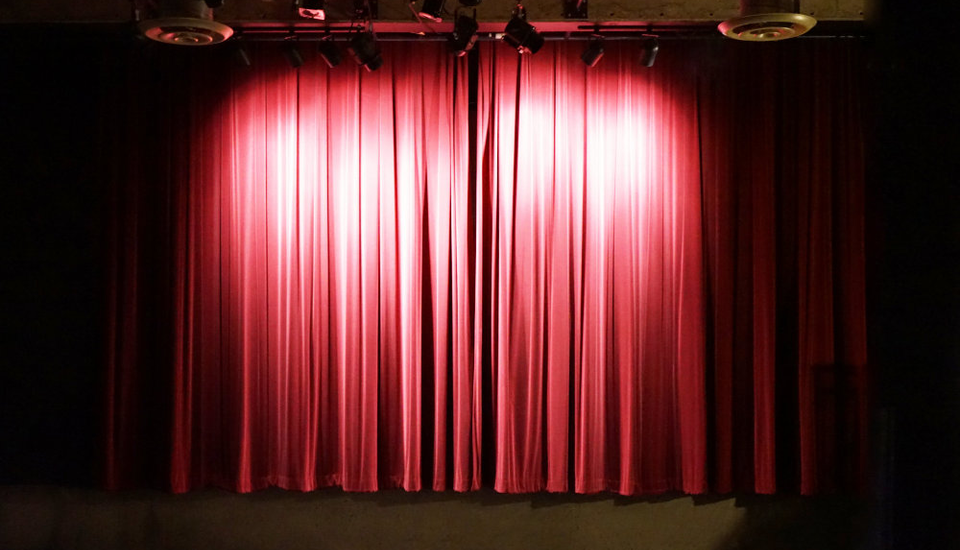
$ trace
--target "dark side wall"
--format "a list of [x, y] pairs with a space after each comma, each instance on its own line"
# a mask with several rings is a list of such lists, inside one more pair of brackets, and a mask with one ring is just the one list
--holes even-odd
[[[0, 483], [92, 483], [93, 459], [97, 439], [100, 357], [102, 348], [100, 275], [102, 230], [100, 226], [103, 189], [96, 172], [99, 59], [78, 35], [47, 40], [28, 38], [36, 32], [0, 30], [0, 254], [0, 435]], [[56, 37], [56, 33], [46, 30], [43, 35]]]
[[870, 69], [874, 125], [867, 130], [867, 166], [874, 223], [871, 232], [872, 256], [868, 294], [872, 364], [878, 377], [876, 446], [878, 518], [873, 529], [875, 548], [955, 548], [960, 546], [960, 408], [960, 132], [960, 61], [956, 42], [948, 34], [930, 31], [940, 25], [935, 21], [954, 21], [960, 13], [957, 4], [889, 0], [879, 3]]

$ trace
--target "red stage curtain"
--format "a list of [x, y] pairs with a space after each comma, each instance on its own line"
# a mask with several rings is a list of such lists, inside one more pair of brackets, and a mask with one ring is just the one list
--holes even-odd
[[580, 61], [581, 43], [550, 44], [535, 56], [519, 58], [516, 53], [492, 43], [481, 50], [481, 144], [482, 179], [491, 210], [483, 222], [490, 225], [490, 267], [496, 422], [496, 490], [511, 492], [568, 490], [568, 449], [573, 449], [573, 490], [580, 492], [615, 491], [625, 494], [660, 492], [676, 488], [695, 493], [706, 490], [706, 451], [705, 340], [696, 81], [680, 77], [674, 64], [664, 62], [654, 71], [642, 71], [629, 49], [614, 47], [594, 70]]
[[107, 486], [164, 485], [177, 492], [212, 484], [244, 492], [271, 485], [302, 490], [334, 485], [360, 492], [392, 487], [472, 490], [488, 482], [503, 492], [558, 491], [635, 493], [800, 490], [806, 493], [856, 486], [864, 449], [866, 399], [863, 282], [863, 198], [855, 46], [841, 42], [752, 49], [672, 43], [649, 70], [636, 65], [635, 44], [620, 42], [591, 70], [580, 62], [581, 43], [549, 43], [538, 55], [521, 57], [500, 43], [481, 43], [472, 86], [466, 59], [451, 58], [438, 43], [391, 43], [384, 47], [385, 65], [372, 74], [346, 63], [331, 70], [308, 53], [305, 66], [292, 71], [270, 45], [254, 49], [254, 67], [231, 69], [221, 52], [140, 60], [117, 97], [112, 126], [113, 206], [107, 440]]

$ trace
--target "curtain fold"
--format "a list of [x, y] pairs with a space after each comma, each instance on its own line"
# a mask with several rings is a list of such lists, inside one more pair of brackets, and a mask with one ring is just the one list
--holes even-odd
[[434, 43], [389, 43], [382, 69], [371, 74], [346, 63], [330, 70], [309, 52], [303, 68], [291, 70], [271, 45], [253, 48], [254, 67], [235, 68], [218, 52], [135, 60], [109, 127], [114, 140], [106, 472], [108, 487], [158, 485], [180, 492], [211, 484], [245, 492], [273, 485], [301, 491], [336, 485], [348, 490], [474, 490], [488, 484], [500, 492], [564, 491], [636, 494], [682, 491], [818, 492], [859, 487], [865, 458], [867, 396], [863, 283], [863, 185], [856, 44], [839, 41], [749, 50], [738, 44], [670, 43], [651, 70], [638, 66], [634, 43], [614, 42], [597, 68], [586, 68], [578, 58], [583, 44], [550, 42], [535, 56], [522, 56], [498, 43], [481, 43], [469, 63]]

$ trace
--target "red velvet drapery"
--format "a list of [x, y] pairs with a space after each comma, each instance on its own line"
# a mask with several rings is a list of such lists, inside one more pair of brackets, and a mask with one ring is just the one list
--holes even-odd
[[482, 43], [476, 56], [473, 109], [468, 65], [435, 43], [390, 43], [383, 69], [371, 74], [345, 64], [331, 70], [311, 57], [299, 71], [290, 69], [270, 46], [257, 49], [254, 68], [232, 69], [213, 55], [141, 62], [114, 125], [115, 173], [107, 443], [107, 485], [164, 484], [178, 491], [211, 484], [247, 491], [270, 485], [306, 490], [334, 484], [353, 491], [391, 487], [469, 490], [490, 482], [498, 491], [657, 492], [820, 490], [856, 486], [863, 457], [866, 417], [862, 176], [856, 46], [842, 41], [785, 45], [752, 51], [739, 45], [670, 44], [650, 70], [637, 66], [631, 42], [608, 44], [606, 57], [592, 70], [579, 61], [580, 43], [549, 43], [538, 55], [521, 57], [501, 44]]

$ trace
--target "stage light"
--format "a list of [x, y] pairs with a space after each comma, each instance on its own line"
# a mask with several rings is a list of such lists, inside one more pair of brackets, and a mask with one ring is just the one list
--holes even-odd
[[444, 0], [423, 0], [422, 6], [418, 13], [419, 17], [427, 19], [436, 22], [442, 21], [442, 15], [444, 4]]
[[591, 39], [587, 47], [584, 51], [581, 56], [582, 61], [589, 67], [595, 67], [604, 54], [604, 46], [603, 37], [597, 36]]
[[649, 68], [654, 65], [659, 49], [659, 43], [657, 38], [653, 37], [654, 38], [648, 38], [643, 42], [640, 60], [642, 65]]
[[535, 27], [526, 21], [526, 12], [522, 5], [518, 4], [516, 9], [512, 18], [508, 23], [504, 31], [503, 39], [520, 53], [535, 54], [541, 49], [544, 43], [544, 39], [542, 35], [536, 31]]
[[283, 48], [283, 53], [292, 68], [298, 68], [304, 64], [304, 60], [298, 46], [296, 40], [288, 39], [284, 41]]
[[349, 48], [352, 55], [358, 64], [364, 67], [369, 71], [374, 71], [378, 69], [382, 66], [383, 62], [378, 45], [374, 36], [371, 32], [362, 32], [351, 39]]
[[339, 48], [332, 41], [326, 40], [321, 40], [317, 46], [317, 51], [328, 67], [332, 68], [337, 66], [341, 61], [341, 56]]
[[238, 43], [236, 47], [235, 52], [236, 59], [238, 63], [245, 67], [250, 67], [252, 63], [251, 59], [248, 53], [242, 44]]
[[325, 4], [324, 0], [297, 0], [298, 13], [301, 17], [319, 20], [325, 20]]
[[456, 14], [454, 28], [449, 41], [451, 50], [457, 57], [462, 56], [472, 49], [477, 39], [477, 31], [479, 27], [476, 18], [476, 10], [474, 10], [474, 17]]
[[[369, 23], [378, 17], [378, 0], [353, 0], [354, 11], [353, 16], [356, 19], [361, 19], [365, 20]], [[410, 5], [412, 8], [413, 0], [410, 0]]]

